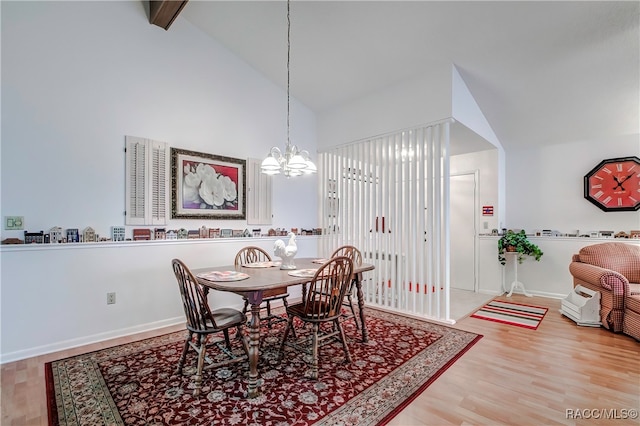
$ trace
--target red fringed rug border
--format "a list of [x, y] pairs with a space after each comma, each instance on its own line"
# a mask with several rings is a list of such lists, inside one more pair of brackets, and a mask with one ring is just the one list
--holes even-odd
[[390, 413], [380, 421], [379, 425], [383, 426], [387, 424], [397, 415], [403, 410], [421, 394], [425, 390], [439, 377], [447, 370], [473, 346], [484, 336], [478, 335], [468, 345], [446, 364], [435, 374], [428, 379], [425, 383], [408, 398], [397, 407]]

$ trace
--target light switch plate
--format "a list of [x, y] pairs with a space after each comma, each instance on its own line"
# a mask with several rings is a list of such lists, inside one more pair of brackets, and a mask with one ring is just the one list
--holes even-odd
[[5, 223], [4, 229], [7, 230], [23, 230], [24, 228], [24, 217], [20, 216], [5, 216], [4, 225]]

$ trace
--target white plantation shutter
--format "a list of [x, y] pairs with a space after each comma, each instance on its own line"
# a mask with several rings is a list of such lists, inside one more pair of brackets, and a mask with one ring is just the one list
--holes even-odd
[[169, 157], [167, 151], [167, 143], [152, 141], [151, 146], [152, 179], [151, 192], [151, 224], [156, 225], [166, 225], [168, 200], [168, 176], [169, 170], [168, 161]]
[[247, 225], [272, 225], [272, 181], [271, 177], [260, 172], [261, 160], [252, 158], [248, 158], [246, 163], [247, 181], [246, 195], [247, 207]]
[[125, 225], [162, 225], [166, 224], [168, 205], [168, 184], [169, 162], [168, 147], [166, 143], [126, 135], [125, 194], [126, 204]]

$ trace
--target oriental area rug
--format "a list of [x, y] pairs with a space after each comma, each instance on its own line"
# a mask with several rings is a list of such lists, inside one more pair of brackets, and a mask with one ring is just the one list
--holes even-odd
[[471, 317], [527, 328], [536, 330], [549, 309], [543, 307], [514, 303], [497, 300], [492, 300], [470, 316]]
[[[204, 372], [202, 392], [199, 397], [193, 397], [193, 375], [195, 371], [195, 352], [191, 349], [182, 375], [175, 374], [186, 333], [178, 332], [47, 363], [45, 367], [50, 424], [55, 425], [289, 425], [376, 425], [388, 422], [480, 339], [480, 335], [442, 325], [367, 308], [368, 343], [362, 343], [361, 334], [351, 319], [343, 322], [353, 362], [347, 365], [341, 344], [337, 342], [320, 347], [319, 380], [305, 378], [310, 358], [286, 345], [281, 361], [277, 355], [285, 323], [276, 321], [271, 329], [262, 327], [259, 369], [261, 395], [256, 398], [246, 398], [248, 364], [243, 362]], [[215, 344], [207, 352], [211, 359], [223, 356]], [[232, 340], [236, 352], [242, 353], [239, 339]], [[296, 326], [297, 337], [302, 338], [305, 332], [301, 325]]]

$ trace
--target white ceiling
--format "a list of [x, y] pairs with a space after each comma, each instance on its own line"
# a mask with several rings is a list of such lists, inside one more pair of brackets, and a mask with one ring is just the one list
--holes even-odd
[[[293, 1], [291, 7], [291, 94], [313, 110], [319, 113], [394, 84], [424, 75], [430, 67], [456, 65], [504, 148], [589, 140], [608, 140], [612, 135], [640, 134], [640, 2], [548, 1], [492, 1]], [[190, 0], [177, 19], [186, 19], [213, 37], [276, 84], [286, 88], [286, 3], [281, 1], [202, 1]]]

